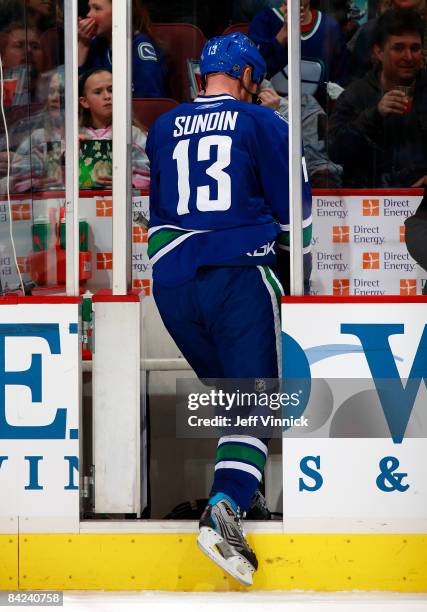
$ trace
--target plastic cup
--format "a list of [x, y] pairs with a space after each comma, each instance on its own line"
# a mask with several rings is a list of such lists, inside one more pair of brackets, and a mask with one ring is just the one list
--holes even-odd
[[4, 101], [4, 106], [12, 106], [17, 86], [17, 79], [4, 79], [3, 83]]
[[411, 86], [398, 85], [397, 88], [400, 91], [404, 93], [406, 98], [405, 103], [405, 114], [409, 114], [412, 110], [413, 104], [413, 87]]

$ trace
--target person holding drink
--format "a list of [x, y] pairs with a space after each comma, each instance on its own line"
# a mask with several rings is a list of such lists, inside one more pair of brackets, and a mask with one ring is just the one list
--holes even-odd
[[345, 187], [359, 188], [420, 187], [427, 183], [427, 76], [423, 66], [424, 23], [418, 14], [410, 9], [392, 9], [379, 16], [374, 34], [373, 52], [378, 64], [363, 77], [353, 82], [340, 96], [329, 123], [329, 153], [332, 160], [344, 167], [343, 183]]

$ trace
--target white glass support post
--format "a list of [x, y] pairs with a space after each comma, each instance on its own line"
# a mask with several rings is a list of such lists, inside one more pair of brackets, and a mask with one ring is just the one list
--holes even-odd
[[[288, 12], [288, 79], [289, 125], [289, 197], [290, 219], [290, 286], [292, 295], [303, 295], [303, 249], [302, 226], [302, 141], [301, 118], [301, 66], [300, 5], [299, 0], [289, 0], [287, 4]], [[285, 472], [287, 468], [285, 439], [282, 435], [282, 510], [283, 514], [282, 527], [285, 532], [286, 501]]]
[[131, 217], [132, 213], [131, 190], [131, 171], [132, 159], [131, 155], [132, 139], [131, 84], [132, 0], [114, 0], [112, 17], [113, 77], [113, 224], [113, 262], [112, 266], [114, 295], [125, 295], [130, 287], [131, 277]]
[[79, 232], [78, 209], [79, 187], [79, 157], [78, 134], [78, 65], [77, 42], [77, 25], [78, 21], [77, 0], [67, 0], [64, 4], [65, 58], [65, 130], [66, 152], [65, 209], [66, 229], [66, 293], [70, 296], [79, 296]]
[[303, 247], [302, 224], [302, 141], [301, 118], [301, 68], [300, 1], [292, 0], [287, 3], [288, 13], [288, 74], [289, 84], [288, 88], [289, 106], [289, 177], [290, 191], [289, 195], [290, 209], [290, 229], [291, 295], [302, 295], [304, 287], [303, 278]]

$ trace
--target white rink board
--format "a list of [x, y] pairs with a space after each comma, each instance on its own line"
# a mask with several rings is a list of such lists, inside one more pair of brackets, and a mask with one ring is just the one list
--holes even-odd
[[[282, 305], [283, 331], [296, 341], [306, 356], [311, 377], [312, 393], [305, 415], [317, 424], [309, 433], [285, 434], [283, 452], [284, 520], [298, 518], [327, 519], [363, 521], [384, 521], [393, 532], [393, 520], [409, 527], [414, 520], [424, 525], [427, 518], [427, 429], [427, 388], [421, 379], [402, 443], [393, 442], [385, 417], [385, 410], [376, 392], [371, 368], [375, 371], [375, 360], [395, 364], [397, 374], [402, 380], [402, 394], [415, 360], [427, 379], [427, 360], [421, 344], [427, 333], [427, 300], [416, 303], [376, 303], [373, 297], [371, 302], [301, 303], [290, 301]], [[368, 334], [380, 330], [378, 343], [369, 347], [362, 340], [364, 331], [360, 331], [361, 336], [343, 332], [341, 326], [356, 324]], [[359, 383], [369, 383], [369, 402], [359, 392]], [[389, 325], [388, 346], [380, 343], [382, 330]], [[334, 394], [336, 379], [343, 379], [338, 394]], [[392, 368], [383, 377], [393, 376]], [[353, 428], [354, 436], [345, 434]]]
[[[0, 469], [0, 517], [18, 516], [28, 532], [50, 525], [49, 531], [77, 531], [79, 518], [79, 478], [78, 471], [79, 449], [79, 357], [78, 304], [61, 303], [55, 304], [22, 303], [15, 305], [0, 304], [2, 332], [6, 337], [4, 344], [5, 352], [3, 377], [16, 371], [15, 380], [5, 380], [5, 402], [0, 401], [0, 454], [3, 459]], [[37, 368], [37, 359], [41, 364], [40, 373]]]

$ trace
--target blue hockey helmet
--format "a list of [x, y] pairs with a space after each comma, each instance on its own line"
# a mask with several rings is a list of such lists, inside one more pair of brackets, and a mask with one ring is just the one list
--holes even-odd
[[252, 68], [252, 81], [259, 85], [265, 77], [266, 69], [265, 61], [254, 43], [246, 36], [242, 33], [237, 32], [222, 36], [215, 37], [207, 41], [202, 51], [200, 62], [200, 70], [203, 81], [209, 73], [214, 73], [221, 72], [239, 80], [242, 76], [244, 68], [248, 65]]

